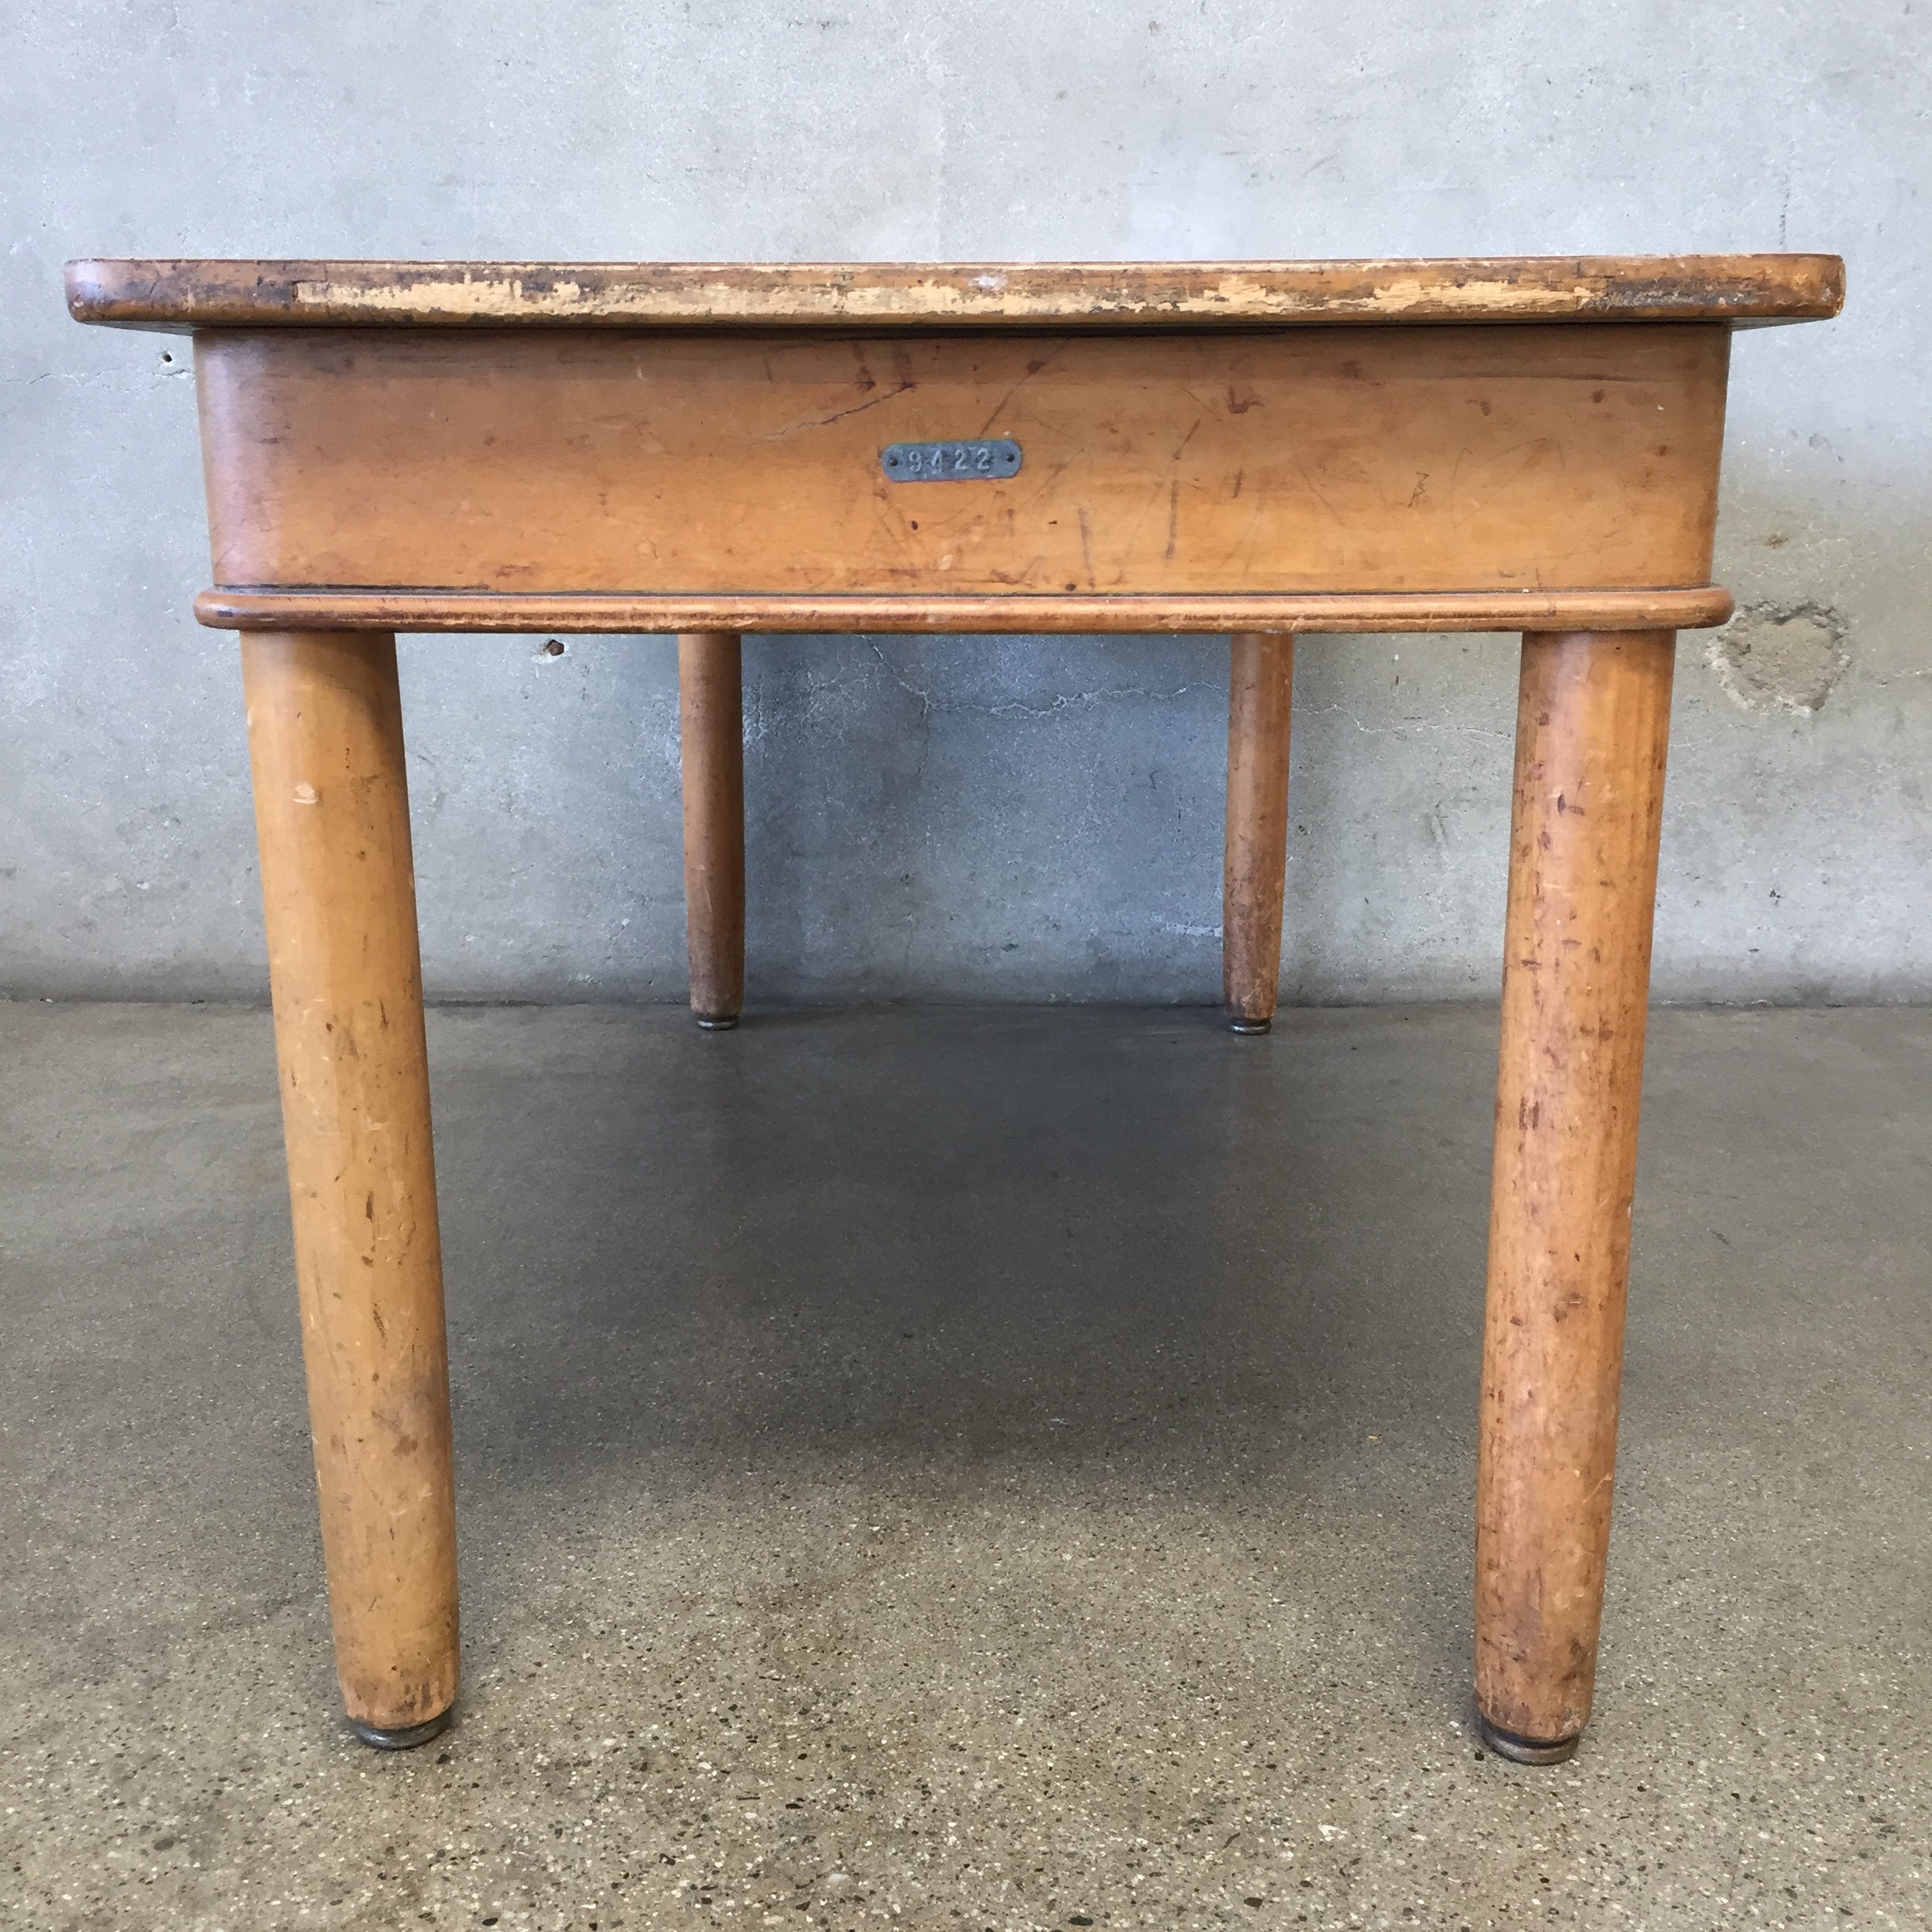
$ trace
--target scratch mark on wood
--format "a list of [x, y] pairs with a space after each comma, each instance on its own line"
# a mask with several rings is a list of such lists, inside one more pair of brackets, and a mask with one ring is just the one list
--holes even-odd
[[878, 395], [822, 417], [799, 422], [762, 440], [771, 442], [781, 441], [802, 429], [824, 427], [889, 402], [917, 387], [915, 380], [904, 379], [896, 387]]

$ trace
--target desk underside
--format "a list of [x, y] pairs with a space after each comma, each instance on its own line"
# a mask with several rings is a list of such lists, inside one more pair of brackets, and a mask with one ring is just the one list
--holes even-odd
[[[596, 331], [210, 330], [197, 342], [216, 589], [200, 605], [205, 622], [414, 628], [1126, 629], [1669, 627], [1722, 621], [1729, 600], [1709, 586], [1728, 349], [1724, 324], [1567, 324], [1559, 327], [1309, 328], [1245, 333], [827, 335]], [[1017, 475], [907, 484], [887, 478], [880, 452], [893, 442], [1009, 437], [1024, 451]]]

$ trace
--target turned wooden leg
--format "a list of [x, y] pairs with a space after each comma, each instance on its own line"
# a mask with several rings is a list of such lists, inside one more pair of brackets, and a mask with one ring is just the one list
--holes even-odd
[[680, 635], [679, 647], [684, 853], [691, 1007], [701, 1028], [721, 1030], [736, 1026], [743, 1000], [745, 904], [741, 642], [734, 632], [701, 632]]
[[425, 1741], [445, 1724], [459, 1685], [459, 1635], [451, 1439], [439, 1237], [410, 838], [394, 638], [388, 634], [287, 631], [245, 635], [242, 648], [309, 1398], [338, 1670], [349, 1718], [365, 1741], [390, 1748]]
[[1238, 1033], [1267, 1032], [1277, 1004], [1286, 852], [1287, 800], [1294, 638], [1289, 634], [1237, 633], [1231, 638], [1223, 912], [1224, 1008], [1231, 1028]]
[[1674, 650], [1672, 632], [1533, 634], [1523, 643], [1518, 721], [1480, 1427], [1477, 1558], [1476, 1699], [1486, 1742], [1501, 1755], [1530, 1763], [1555, 1762], [1571, 1754], [1590, 1713], [1609, 1531], [1651, 938]]

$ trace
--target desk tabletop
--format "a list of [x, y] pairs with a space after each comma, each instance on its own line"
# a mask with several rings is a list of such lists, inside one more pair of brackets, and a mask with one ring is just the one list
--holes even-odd
[[167, 331], [279, 326], [921, 328], [1193, 329], [1313, 324], [1717, 320], [1753, 324], [1830, 318], [1843, 306], [1844, 264], [1834, 255], [1779, 254], [1164, 263], [784, 264], [102, 259], [70, 262], [66, 278], [70, 313], [80, 321]]

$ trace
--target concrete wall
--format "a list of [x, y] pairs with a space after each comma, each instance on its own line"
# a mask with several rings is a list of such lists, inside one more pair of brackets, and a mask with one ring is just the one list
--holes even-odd
[[[1825, 248], [1848, 256], [1851, 303], [1841, 321], [1739, 339], [1718, 572], [1756, 616], [1682, 650], [1656, 969], [1665, 995], [1738, 998], [1923, 994], [1932, 988], [1932, 668], [1926, 538], [1932, 420], [1923, 318], [1932, 310], [1932, 95], [1923, 4], [1606, 0], [1601, 5], [1166, 0], [684, 0], [683, 5], [197, 0], [88, 7], [13, 0], [0, 77], [0, 983], [15, 993], [197, 995], [258, 990], [264, 973], [233, 642], [188, 615], [206, 571], [190, 379], [182, 341], [73, 327], [63, 316], [59, 268], [73, 253], [751, 258], [1293, 256]], [[1220, 641], [766, 639], [747, 646], [754, 996], [1211, 998], [1216, 993], [1225, 646]], [[446, 995], [675, 998], [683, 989], [673, 649], [668, 640], [441, 639], [403, 645], [428, 980]], [[1323, 638], [1304, 643], [1297, 679], [1286, 987], [1292, 998], [1350, 1000], [1488, 993], [1498, 967], [1514, 679], [1512, 640]]]

